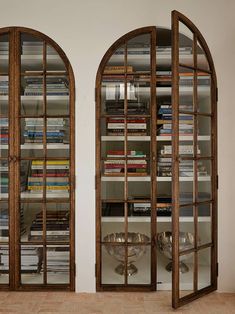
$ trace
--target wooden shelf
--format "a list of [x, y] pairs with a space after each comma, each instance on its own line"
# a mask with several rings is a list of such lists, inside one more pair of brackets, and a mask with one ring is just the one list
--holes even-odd
[[[102, 182], [116, 181], [120, 181], [124, 182], [125, 180], [124, 175], [123, 177], [107, 176], [102, 176], [101, 179]], [[142, 177], [138, 177], [134, 176], [136, 177], [128, 177], [128, 182], [135, 181], [137, 182], [144, 181], [142, 182], [149, 181], [147, 182], [151, 181], [151, 177], [150, 176]], [[157, 181], [160, 182], [170, 182], [172, 181], [172, 177], [157, 177]], [[203, 176], [198, 178], [198, 181], [203, 182], [209, 182], [211, 181], [211, 177], [209, 176]], [[181, 182], [193, 182], [194, 178], [192, 177], [180, 177], [179, 180]]]
[[[128, 217], [128, 223], [140, 223], [138, 222], [145, 223], [150, 223], [151, 219], [150, 217], [140, 216], [139, 217], [135, 217], [131, 216], [132, 217]], [[101, 221], [103, 222], [101, 223], [123, 223], [125, 222], [125, 218], [123, 217], [102, 217]], [[171, 223], [172, 222], [172, 218], [171, 217], [167, 217], [159, 216], [161, 217], [157, 217], [156, 222], [159, 223], [163, 223], [167, 222]], [[182, 222], [189, 223], [193, 223], [194, 221], [193, 217], [180, 217], [179, 221]], [[211, 223], [211, 218], [207, 216], [203, 217], [198, 217], [198, 222], [206, 222]]]
[[[101, 136], [101, 140], [102, 142], [115, 141], [124, 141], [125, 137], [123, 136]], [[151, 140], [150, 136], [127, 136], [127, 140], [130, 141], [144, 141], [148, 142]], [[172, 137], [171, 136], [167, 136], [163, 135], [165, 136], [157, 136], [156, 139], [158, 141], [171, 141], [172, 139]], [[198, 137], [198, 141], [210, 141], [211, 139], [211, 137], [206, 135], [199, 135]], [[181, 141], [193, 141], [193, 136], [180, 136], [179, 139]]]

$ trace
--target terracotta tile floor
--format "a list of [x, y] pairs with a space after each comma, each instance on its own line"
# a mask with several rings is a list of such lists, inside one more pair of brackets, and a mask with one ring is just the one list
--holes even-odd
[[235, 294], [231, 294], [213, 293], [191, 303], [177, 310], [171, 309], [171, 292], [129, 293], [95, 293], [93, 294], [83, 293], [45, 292], [0, 292], [0, 313], [19, 313], [23, 314], [28, 313], [45, 313], [43, 314], [56, 313], [103, 314], [130, 314], [171, 313], [175, 312], [180, 313], [215, 314], [230, 314], [235, 313]]

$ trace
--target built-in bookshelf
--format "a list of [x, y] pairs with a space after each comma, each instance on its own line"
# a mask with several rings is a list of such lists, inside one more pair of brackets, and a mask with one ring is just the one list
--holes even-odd
[[[148, 27], [139, 29], [129, 33], [115, 42], [103, 57], [97, 73], [96, 88], [97, 132], [96, 152], [97, 242], [97, 290], [121, 290], [125, 291], [162, 290], [172, 289], [172, 273], [170, 261], [175, 265], [182, 260], [187, 264], [185, 273], [175, 270], [173, 276], [177, 283], [180, 294], [176, 299], [173, 291], [174, 300], [178, 301], [183, 295], [200, 294], [200, 289], [211, 286], [215, 287], [216, 278], [212, 270], [215, 268], [216, 237], [216, 100], [215, 96], [216, 86], [214, 67], [207, 46], [194, 26], [186, 27], [187, 21], [179, 14], [184, 21], [180, 23], [179, 34], [176, 26], [172, 31], [162, 28]], [[178, 249], [169, 243], [168, 248], [169, 252], [163, 255], [161, 250], [163, 233], [170, 235]], [[191, 238], [188, 252], [182, 253], [183, 245], [180, 241], [182, 236]], [[172, 251], [177, 252], [172, 258]]]
[[[31, 29], [11, 27], [0, 30], [0, 122], [1, 160], [0, 223], [0, 289], [21, 290], [36, 290], [51, 289], [74, 290], [74, 190], [75, 184], [74, 153], [74, 77], [69, 61], [64, 53], [56, 43], [45, 35]], [[10, 48], [15, 53], [9, 55]], [[17, 248], [16, 254], [11, 253]]]

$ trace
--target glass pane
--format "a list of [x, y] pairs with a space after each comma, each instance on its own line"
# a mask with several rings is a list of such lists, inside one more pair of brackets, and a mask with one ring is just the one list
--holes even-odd
[[[70, 175], [69, 171], [70, 165], [69, 160], [48, 160], [46, 163], [46, 191], [47, 197], [68, 197], [69, 195], [70, 184], [69, 179], [69, 175]], [[40, 165], [42, 168], [42, 162], [36, 164]], [[40, 184], [40, 188], [42, 189], [42, 181]]]
[[[150, 106], [151, 91], [150, 86], [150, 77], [146, 76], [143, 77], [145, 78], [135, 76], [132, 80], [129, 76], [128, 78], [127, 89], [127, 101], [128, 99], [127, 108], [127, 114], [130, 115], [140, 115], [149, 114]], [[141, 122], [144, 123], [141, 121], [139, 122], [137, 118], [136, 117], [137, 121], [136, 123]]]
[[22, 183], [21, 194], [21, 198], [42, 198], [42, 190], [40, 186], [41, 183], [43, 179], [43, 161], [39, 160], [25, 160], [21, 161], [21, 172], [23, 177], [24, 175], [26, 183], [25, 187]]
[[47, 282], [49, 284], [69, 284], [70, 280], [70, 251], [69, 246], [55, 246], [49, 245], [51, 246], [47, 246]]
[[[39, 88], [39, 84], [35, 87], [33, 89], [33, 77], [26, 76], [22, 79], [21, 83], [22, 85], [21, 106], [21, 115], [32, 116], [38, 116], [43, 114], [43, 102], [42, 91], [38, 94], [35, 93], [40, 90]], [[37, 77], [36, 80], [41, 82], [40, 83], [42, 84], [42, 78]]]
[[179, 26], [179, 35], [178, 39], [179, 45], [179, 62], [188, 66], [194, 66], [193, 57], [193, 34], [189, 29], [189, 28], [182, 23], [180, 21]]
[[208, 113], [210, 114], [212, 110], [211, 100], [211, 77], [206, 73], [201, 72], [197, 72], [197, 85], [198, 105], [198, 111], [201, 113]]
[[63, 61], [57, 51], [51, 46], [47, 44], [46, 47], [46, 66], [47, 72], [52, 71], [52, 72], [54, 71], [58, 72], [59, 71], [64, 71], [66, 70], [65, 65]]
[[[70, 204], [68, 203], [47, 203], [46, 208], [46, 237], [47, 241], [60, 241], [69, 242], [70, 238], [70, 224], [69, 226], [70, 218]], [[39, 218], [38, 223], [39, 227], [42, 223], [41, 218], [42, 218], [42, 214]]]
[[101, 237], [103, 242], [104, 237], [112, 233], [117, 233], [124, 232], [125, 230], [125, 216], [124, 203], [112, 202], [102, 202], [102, 210], [101, 231]]
[[31, 171], [31, 161], [25, 160], [21, 160], [20, 165], [20, 169], [21, 185], [20, 187], [21, 197], [25, 197], [29, 196], [29, 191], [31, 191], [30, 175]]
[[1, 182], [0, 197], [1, 199], [5, 199], [8, 198], [8, 187], [9, 183], [8, 168], [8, 162], [4, 160], [5, 161], [0, 161], [0, 178]]
[[107, 66], [105, 67], [104, 74], [120, 74], [124, 73], [125, 69], [124, 68], [125, 50], [125, 48], [123, 45], [116, 50], [110, 58], [108, 62], [107, 61]]
[[43, 247], [41, 246], [31, 246], [21, 245], [20, 254], [21, 263], [20, 261], [21, 280], [21, 284], [42, 284], [43, 282], [43, 274], [42, 270], [43, 266]]
[[[180, 111], [193, 112], [194, 110], [194, 102], [193, 98], [194, 92], [194, 72], [190, 69], [184, 67], [180, 67], [179, 70], [179, 109]], [[184, 124], [188, 124], [189, 122], [188, 120], [187, 123], [182, 123]], [[181, 119], [184, 120], [186, 119]]]
[[[42, 241], [43, 237], [43, 226], [42, 211], [43, 205], [40, 203], [21, 203], [21, 213], [20, 228], [21, 240], [22, 242], [33, 241]], [[29, 178], [29, 180], [31, 179], [33, 178]]]
[[181, 162], [180, 161], [179, 170], [179, 176], [183, 179], [181, 180], [185, 180], [189, 179], [193, 180], [194, 174], [194, 161], [190, 160], [185, 160]]
[[198, 164], [198, 175], [197, 173], [198, 179], [198, 201], [202, 202], [203, 201], [210, 200], [212, 197], [212, 191], [211, 172], [211, 161], [209, 160], [204, 160], [200, 161], [199, 159]]
[[201, 289], [210, 285], [211, 285], [211, 249], [210, 247], [202, 250], [200, 250], [198, 252], [198, 289]]
[[0, 284], [8, 284], [9, 282], [9, 249], [8, 245], [0, 245]]
[[212, 233], [211, 235], [212, 229], [212, 222], [211, 209], [212, 205], [210, 204], [202, 204], [198, 206], [198, 245], [203, 245], [209, 243], [211, 243], [212, 239]]
[[129, 181], [128, 184], [128, 198], [132, 200], [149, 200], [151, 195], [151, 190], [150, 177], [136, 177], [132, 179], [136, 180], [134, 181]]
[[8, 203], [1, 203], [0, 206], [0, 242], [8, 242], [9, 240], [9, 216]]
[[[125, 259], [123, 256], [123, 250], [124, 246], [120, 245], [114, 245], [106, 243], [106, 244], [101, 246], [101, 263], [102, 267], [101, 272], [101, 284], [124, 284], [125, 280], [123, 269], [123, 264]], [[111, 241], [111, 237], [106, 240], [110, 239]]]
[[193, 288], [194, 282], [194, 253], [190, 253], [192, 254], [187, 254], [180, 256], [180, 260], [179, 277], [180, 275], [179, 282], [179, 292], [180, 298], [192, 293], [194, 290], [194, 286]]
[[197, 44], [197, 64], [198, 68], [206, 70], [210, 70], [210, 69], [207, 57], [205, 53], [204, 48], [203, 50], [199, 42]]
[[21, 47], [22, 51], [21, 58], [21, 70], [22, 72], [31, 71], [42, 71], [43, 69], [43, 41], [41, 41], [36, 37], [32, 35], [24, 33], [22, 33], [21, 38]]
[[8, 141], [9, 136], [8, 129], [9, 129], [8, 122], [8, 118], [0, 118], [0, 143], [1, 147], [0, 152], [0, 157], [5, 157], [5, 159], [8, 155], [9, 144]]
[[143, 222], [143, 219], [140, 220], [136, 217], [128, 217], [128, 242], [133, 242], [139, 244], [144, 244], [144, 246], [148, 243], [150, 242], [151, 236], [151, 227], [150, 218], [148, 222]]
[[128, 276], [128, 284], [151, 284], [151, 246], [149, 245], [140, 245], [138, 246], [129, 246], [129, 253], [131, 257], [128, 260], [128, 265], [129, 273], [133, 274]]
[[[101, 188], [101, 198], [104, 200], [123, 200], [124, 198], [124, 181], [122, 182], [114, 180], [113, 179], [115, 178], [110, 178], [111, 180], [103, 181], [108, 178], [102, 177]], [[118, 178], [121, 179], [125, 179], [123, 178]], [[114, 181], [111, 181], [112, 179]]]
[[[111, 115], [117, 115], [124, 114], [124, 102], [125, 88], [125, 84], [123, 79], [122, 76], [118, 76], [118, 78], [110, 75], [107, 75], [103, 77], [101, 88], [101, 113]], [[129, 86], [129, 97], [131, 97], [135, 100], [135, 93], [134, 86], [129, 83], [126, 88], [128, 89]]]
[[133, 38], [127, 42], [127, 63], [128, 69], [130, 66], [130, 71], [135, 72], [149, 72], [151, 67], [150, 49], [151, 45], [150, 36], [149, 34], [142, 34], [144, 35], [137, 36]]
[[0, 57], [1, 55], [0, 62], [0, 72], [4, 73], [8, 73], [9, 67], [9, 38], [8, 34], [4, 34], [0, 36]]
[[[9, 77], [6, 75], [1, 75], [0, 78], [0, 116], [3, 116], [0, 120], [1, 121], [6, 124], [6, 122], [8, 122], [7, 118], [2, 118], [8, 116], [8, 102], [9, 96], [8, 98], [9, 90]], [[6, 136], [3, 136], [3, 134], [9, 134], [7, 133], [2, 133], [1, 131], [1, 143], [6, 144], [5, 141], [8, 142]], [[8, 127], [8, 123], [7, 125], [4, 125], [0, 128], [4, 127]], [[0, 65], [1, 67], [1, 63], [0, 61]], [[1, 68], [0, 66], [0, 70], [1, 72]]]
[[200, 149], [200, 155], [205, 157], [210, 157], [211, 155], [211, 117], [202, 116], [198, 115], [198, 138]]
[[[49, 96], [68, 96], [69, 94], [69, 89], [68, 80], [67, 76], [47, 76], [46, 79], [46, 95]], [[56, 109], [54, 108], [56, 111], [56, 115], [58, 115], [58, 109], [61, 107], [56, 106]]]
[[124, 142], [122, 141], [116, 141], [111, 140], [107, 141], [103, 138], [102, 137], [101, 148], [101, 157], [105, 159], [110, 159], [110, 158], [114, 159], [119, 158], [123, 158], [125, 157], [124, 152]]
[[172, 134], [172, 108], [171, 99], [167, 97], [168, 98], [166, 98], [161, 97], [157, 99], [157, 103], [159, 104], [157, 114], [157, 135], [160, 136], [171, 136]]
[[[192, 144], [192, 142], [191, 138], [193, 137], [194, 125], [194, 116], [192, 115], [187, 114], [179, 113], [179, 131], [180, 141], [183, 137], [183, 140], [187, 140], [191, 142]], [[193, 145], [191, 148], [190, 154], [193, 154]], [[190, 143], [186, 144], [189, 145]], [[189, 153], [190, 152], [186, 153], [189, 154]], [[180, 153], [181, 155], [181, 152]]]
[[193, 196], [193, 182], [191, 181], [183, 181], [183, 179], [181, 179], [179, 183], [179, 200], [180, 204], [188, 204], [193, 203], [194, 199]]
[[[46, 129], [46, 135], [47, 139], [46, 140], [48, 144], [68, 143], [69, 143], [69, 119], [59, 118], [47, 118], [46, 124], [47, 122]], [[50, 144], [49, 148], [51, 146]]]

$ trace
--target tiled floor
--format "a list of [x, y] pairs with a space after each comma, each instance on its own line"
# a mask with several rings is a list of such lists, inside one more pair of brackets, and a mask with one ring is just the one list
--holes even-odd
[[177, 310], [171, 309], [171, 294], [167, 292], [131, 293], [99, 293], [89, 294], [83, 293], [45, 292], [0, 292], [0, 313], [19, 313], [23, 314], [28, 313], [58, 313], [101, 314], [130, 314], [171, 313], [175, 312], [179, 313], [216, 314], [230, 314], [235, 313], [235, 294], [227, 294], [213, 293], [191, 303]]

